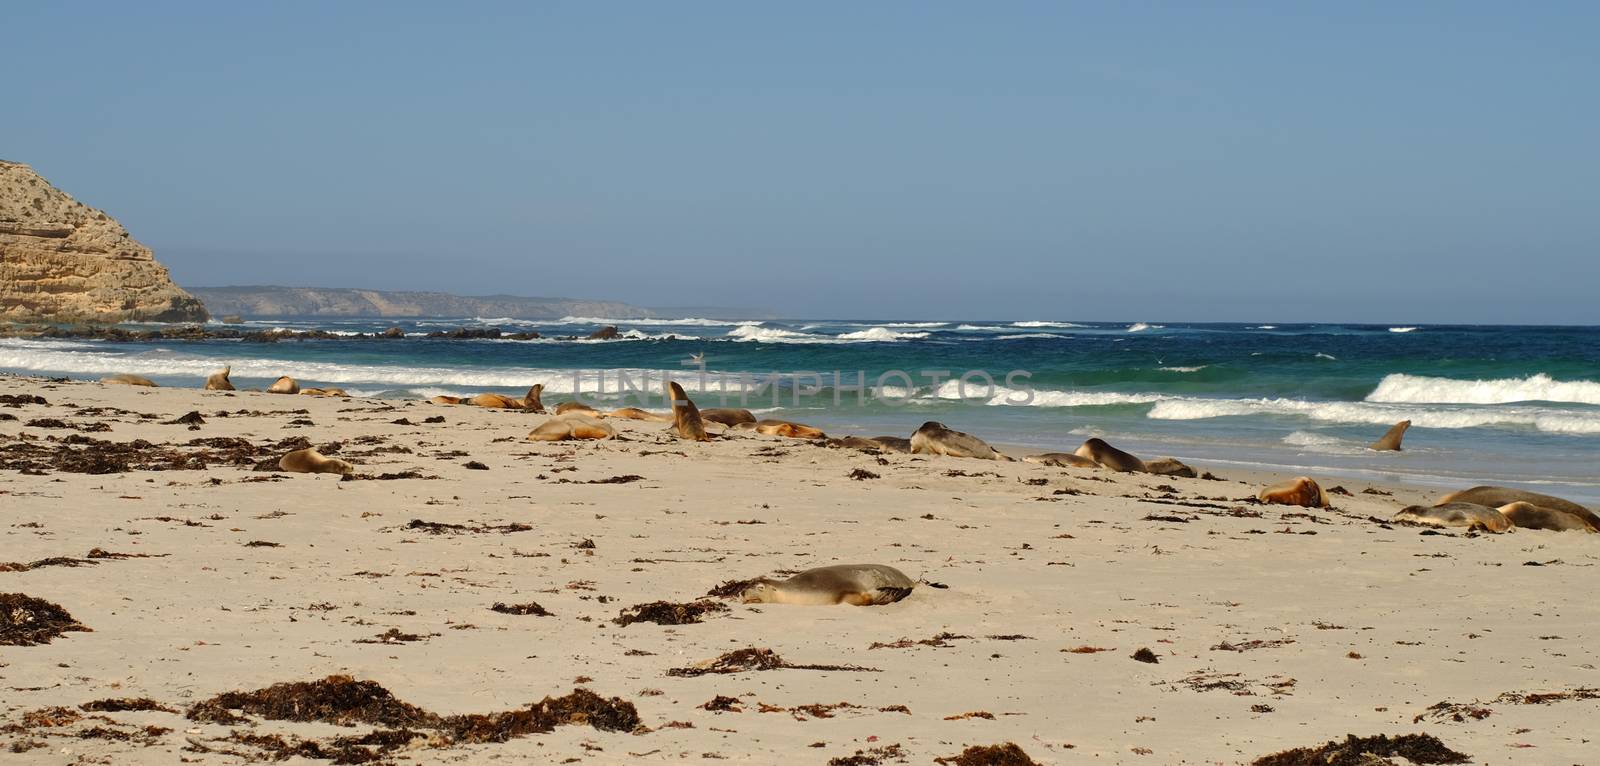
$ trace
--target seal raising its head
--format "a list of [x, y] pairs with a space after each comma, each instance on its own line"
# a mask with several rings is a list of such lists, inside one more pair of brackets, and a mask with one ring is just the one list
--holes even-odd
[[1369, 449], [1376, 451], [1401, 451], [1401, 445], [1404, 434], [1411, 425], [1411, 420], [1403, 420], [1391, 427], [1385, 435], [1369, 446]]
[[697, 441], [710, 441], [698, 409], [688, 397], [681, 385], [668, 381], [667, 392], [673, 415], [673, 423], [670, 430], [681, 438]]
[[911, 454], [930, 454], [982, 459], [1010, 461], [1014, 459], [1000, 453], [982, 440], [969, 434], [953, 430], [938, 422], [930, 421], [925, 423], [914, 432], [910, 439]]
[[827, 566], [808, 570], [782, 581], [761, 578], [743, 593], [743, 603], [759, 603], [821, 605], [850, 604], [860, 606], [890, 604], [909, 596], [916, 583], [896, 568], [878, 564]]
[[1116, 448], [1099, 438], [1090, 438], [1079, 447], [1075, 454], [1094, 461], [1098, 465], [1120, 472], [1146, 472], [1146, 464], [1136, 456]]
[[1443, 527], [1461, 527], [1499, 533], [1513, 528], [1512, 522], [1496, 508], [1465, 502], [1453, 502], [1434, 506], [1410, 506], [1398, 512], [1394, 518], [1398, 520]]
[[231, 366], [226, 366], [221, 370], [208, 376], [204, 388], [208, 390], [232, 391], [236, 389], [231, 383], [229, 376], [231, 372]]

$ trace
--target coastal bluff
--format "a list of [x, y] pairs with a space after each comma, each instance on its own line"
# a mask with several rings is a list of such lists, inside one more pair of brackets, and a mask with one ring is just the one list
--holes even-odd
[[125, 228], [105, 212], [86, 206], [48, 182], [28, 165], [0, 160], [0, 322], [27, 323], [114, 323], [132, 321], [183, 322], [205, 321], [209, 316], [203, 303], [175, 284], [149, 248], [134, 240]]

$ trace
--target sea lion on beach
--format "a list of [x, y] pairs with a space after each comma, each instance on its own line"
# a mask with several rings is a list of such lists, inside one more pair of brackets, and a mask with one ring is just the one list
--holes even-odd
[[1056, 452], [1025, 456], [1023, 461], [1055, 467], [1066, 467], [1099, 468], [1099, 464], [1092, 459], [1080, 456], [1074, 453], [1067, 453]]
[[904, 437], [888, 436], [869, 437], [871, 441], [875, 442], [884, 449], [889, 451], [907, 454], [912, 453], [912, 448], [910, 439]]
[[667, 394], [672, 411], [673, 423], [669, 430], [681, 438], [697, 441], [709, 441], [710, 439], [698, 408], [693, 403], [679, 383], [668, 381], [667, 386]]
[[594, 440], [611, 439], [617, 433], [614, 427], [600, 420], [581, 413], [569, 412], [568, 414], [552, 417], [534, 428], [526, 438], [533, 441]]
[[329, 473], [347, 475], [355, 473], [353, 465], [345, 461], [321, 455], [315, 448], [306, 448], [287, 453], [278, 462], [281, 471], [302, 473]]
[[282, 376], [269, 386], [266, 392], [273, 394], [296, 394], [300, 391], [300, 387], [296, 381], [290, 376]]
[[1569, 531], [1600, 532], [1600, 517], [1591, 512], [1578, 513], [1564, 510], [1539, 506], [1523, 501], [1518, 501], [1499, 507], [1498, 511], [1507, 517], [1514, 526], [1521, 528], [1555, 531]]
[[430, 403], [437, 404], [458, 405], [463, 401], [462, 397], [443, 395], [437, 395], [428, 400]]
[[145, 377], [133, 374], [118, 374], [105, 377], [99, 381], [103, 384], [110, 384], [146, 387], [157, 387], [157, 384]]
[[569, 401], [558, 404], [555, 410], [555, 415], [562, 415], [572, 413], [576, 413], [596, 418], [600, 417], [600, 413], [596, 409], [589, 405], [578, 401]]
[[523, 397], [517, 398], [495, 393], [485, 393], [459, 400], [459, 403], [486, 408], [505, 409], [520, 409], [538, 413], [544, 412], [540, 397], [543, 388], [542, 384], [534, 384]]
[[1075, 452], [1078, 456], [1091, 459], [1099, 465], [1120, 472], [1147, 472], [1146, 464], [1136, 456], [1113, 447], [1100, 438], [1089, 438]]
[[934, 420], [925, 423], [914, 432], [909, 441], [912, 454], [931, 454], [993, 460], [1011, 461], [1014, 459], [1000, 453], [982, 440], [969, 434], [953, 430]]
[[349, 395], [341, 388], [301, 388], [298, 393], [301, 395], [306, 395], [324, 397], [346, 397]]
[[1411, 425], [1411, 420], [1404, 420], [1397, 423], [1392, 427], [1379, 439], [1367, 448], [1374, 451], [1402, 451], [1401, 445], [1404, 434]]
[[771, 419], [763, 419], [753, 424], [745, 423], [735, 427], [744, 430], [752, 430], [761, 434], [791, 438], [810, 439], [823, 439], [827, 436], [822, 430], [806, 425], [783, 420]]
[[211, 374], [207, 378], [204, 387], [205, 390], [232, 391], [236, 390], [229, 378], [231, 371], [231, 366], [225, 366], [222, 370]]
[[1512, 521], [1495, 508], [1474, 503], [1454, 502], [1433, 506], [1409, 506], [1394, 515], [1396, 520], [1443, 527], [1459, 527], [1483, 530], [1496, 533], [1505, 532], [1513, 527]]
[[1540, 507], [1580, 514], [1590, 514], [1589, 508], [1561, 498], [1528, 491], [1494, 486], [1478, 486], [1469, 489], [1449, 494], [1438, 500], [1436, 504], [1444, 504], [1454, 502], [1468, 502], [1497, 508], [1504, 505], [1521, 501]]
[[1144, 462], [1146, 473], [1164, 476], [1172, 476], [1182, 478], [1197, 478], [1197, 473], [1193, 468], [1174, 458], [1160, 458]]
[[617, 409], [605, 414], [605, 417], [653, 422], [671, 422], [675, 419], [668, 415], [652, 412], [634, 407], [625, 407]]
[[889, 566], [877, 564], [827, 566], [808, 570], [782, 581], [760, 578], [741, 595], [744, 603], [823, 605], [849, 604], [858, 606], [891, 604], [910, 595], [916, 583], [899, 570]]
[[1325, 494], [1316, 481], [1308, 477], [1298, 477], [1294, 479], [1264, 488], [1257, 495], [1258, 500], [1265, 504], [1277, 504], [1316, 508], [1326, 508], [1331, 506]]
[[700, 411], [702, 421], [719, 423], [725, 426], [733, 427], [745, 423], [754, 423], [758, 420], [749, 410], [734, 408], [713, 408]]

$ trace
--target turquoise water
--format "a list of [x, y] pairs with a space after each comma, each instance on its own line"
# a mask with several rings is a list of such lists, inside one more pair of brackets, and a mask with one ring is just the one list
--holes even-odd
[[[457, 320], [354, 320], [252, 321], [251, 326], [367, 333], [398, 325], [412, 337], [259, 343], [212, 341], [123, 344], [93, 341], [0, 340], [0, 370], [81, 377], [135, 371], [166, 385], [199, 386], [205, 374], [226, 363], [240, 387], [261, 386], [283, 373], [312, 385], [338, 385], [358, 395], [411, 398], [491, 390], [519, 393], [535, 382], [545, 383], [547, 403], [600, 388], [616, 391], [618, 371], [628, 371], [637, 386], [645, 370], [670, 371], [705, 406], [719, 405], [719, 373], [779, 374], [779, 384], [745, 400], [744, 406], [819, 425], [834, 433], [906, 435], [925, 420], [938, 420], [1004, 445], [1067, 450], [1094, 434], [1142, 455], [1172, 455], [1219, 471], [1230, 466], [1285, 468], [1345, 477], [1412, 481], [1446, 486], [1487, 482], [1520, 484], [1594, 502], [1600, 490], [1600, 328], [1574, 327], [1079, 323], [1038, 321], [978, 322], [623, 320], [572, 318], [549, 322], [472, 318]], [[418, 337], [426, 332], [463, 326], [539, 331], [546, 340], [443, 340]], [[1403, 454], [1376, 454], [1363, 448], [1401, 418], [1414, 421]], [[883, 398], [842, 390], [835, 405], [835, 374], [873, 386], [890, 370], [906, 371], [912, 379], [886, 378]], [[932, 382], [923, 371], [986, 371], [1000, 387], [970, 386]], [[548, 336], [585, 336], [603, 324], [617, 324], [625, 337], [608, 341], [560, 340]], [[797, 390], [818, 382], [797, 372], [821, 372], [822, 391], [796, 398]], [[683, 361], [702, 354], [708, 379]], [[1005, 386], [1009, 371], [1029, 372]]]

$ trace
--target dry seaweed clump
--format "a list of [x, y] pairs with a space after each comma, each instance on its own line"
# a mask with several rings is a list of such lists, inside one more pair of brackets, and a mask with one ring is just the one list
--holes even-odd
[[904, 763], [906, 754], [900, 744], [896, 743], [887, 746], [870, 748], [863, 750], [856, 750], [852, 755], [832, 758], [827, 762], [827, 766], [880, 766], [891, 761], [898, 763]]
[[639, 622], [649, 622], [661, 625], [680, 625], [700, 623], [705, 614], [730, 611], [727, 606], [718, 602], [706, 600], [684, 603], [676, 603], [661, 601], [640, 604], [620, 610], [619, 616], [612, 621], [619, 626], [626, 626]]
[[694, 677], [711, 674], [728, 674], [752, 671], [761, 671], [783, 669], [866, 672], [882, 672], [877, 669], [858, 666], [832, 665], [791, 664], [769, 649], [761, 648], [747, 648], [726, 653], [712, 660], [706, 661], [687, 667], [669, 669], [666, 675], [680, 677]]
[[744, 580], [727, 580], [712, 588], [706, 595], [717, 598], [740, 598], [742, 594], [759, 581], [758, 577]]
[[361, 723], [394, 727], [437, 726], [438, 716], [397, 699], [385, 688], [373, 681], [358, 681], [347, 675], [332, 675], [318, 681], [281, 683], [251, 692], [225, 692], [193, 706], [186, 713], [191, 720], [228, 724], [240, 722], [241, 718], [231, 711], [237, 710], [243, 713], [273, 720], [316, 721], [348, 726]]
[[587, 689], [577, 688], [571, 693], [560, 698], [549, 697], [524, 709], [497, 713], [453, 716], [443, 719], [441, 727], [457, 742], [466, 743], [501, 742], [531, 733], [546, 733], [561, 725], [588, 725], [602, 731], [631, 731], [642, 725], [637, 710], [632, 703], [617, 697], [607, 699]]
[[158, 711], [163, 712], [176, 713], [177, 711], [150, 698], [108, 698], [79, 704], [79, 709], [90, 712]]
[[91, 632], [91, 629], [81, 624], [59, 605], [20, 593], [0, 593], [0, 645], [27, 646], [45, 644], [67, 632]]
[[939, 758], [935, 758], [935, 763], [945, 766], [1040, 766], [1019, 747], [1015, 743], [1007, 742], [999, 745], [969, 746], [958, 755]]
[[509, 605], [502, 602], [497, 602], [489, 609], [499, 613], [522, 616], [554, 616], [537, 602], [530, 602], [523, 604], [515, 604]]
[[1449, 749], [1439, 739], [1427, 734], [1411, 734], [1392, 738], [1385, 735], [1360, 738], [1349, 734], [1344, 742], [1331, 741], [1317, 748], [1297, 748], [1261, 757], [1252, 762], [1252, 766], [1379, 766], [1383, 764], [1396, 765], [1393, 757], [1402, 757], [1409, 763], [1423, 765], [1468, 763], [1472, 756]]

